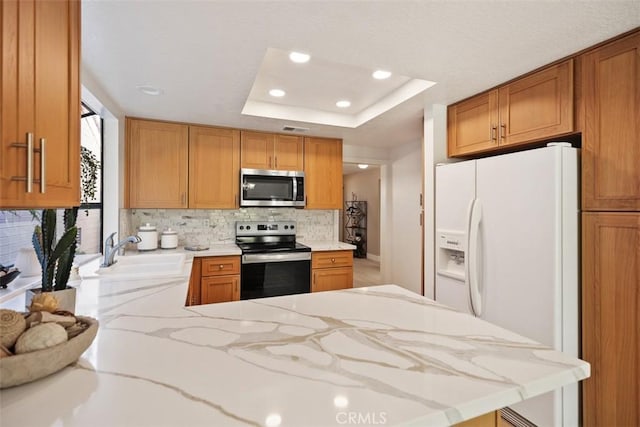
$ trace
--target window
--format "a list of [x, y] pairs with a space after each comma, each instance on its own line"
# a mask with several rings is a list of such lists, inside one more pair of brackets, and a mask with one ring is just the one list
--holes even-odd
[[77, 221], [79, 243], [78, 248], [78, 253], [100, 253], [102, 249], [102, 187], [103, 127], [102, 118], [82, 102], [81, 117], [81, 203]]

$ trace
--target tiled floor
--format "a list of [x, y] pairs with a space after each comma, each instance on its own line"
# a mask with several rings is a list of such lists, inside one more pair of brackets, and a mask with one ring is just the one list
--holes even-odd
[[360, 258], [354, 258], [354, 287], [362, 287], [383, 284], [381, 281], [380, 268], [379, 263], [368, 259]]

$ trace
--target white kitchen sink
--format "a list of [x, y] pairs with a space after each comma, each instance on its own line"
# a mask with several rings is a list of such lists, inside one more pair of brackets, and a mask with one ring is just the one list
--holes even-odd
[[141, 278], [145, 277], [152, 278], [158, 278], [178, 276], [182, 275], [185, 261], [185, 255], [173, 253], [171, 254], [146, 254], [117, 257], [115, 263], [108, 267], [100, 267], [95, 273], [103, 276], [124, 276], [134, 278]]

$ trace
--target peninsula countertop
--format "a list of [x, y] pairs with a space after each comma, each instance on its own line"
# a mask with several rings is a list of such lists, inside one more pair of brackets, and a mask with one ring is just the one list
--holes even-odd
[[[0, 423], [3, 427], [28, 425], [103, 426], [225, 426], [230, 425], [271, 426], [343, 426], [350, 416], [369, 420], [369, 424], [443, 426], [463, 421], [588, 377], [589, 364], [393, 285], [186, 307], [184, 303], [188, 285], [188, 275], [177, 279], [146, 279], [132, 280], [97, 277], [85, 278], [78, 287], [77, 313], [98, 318], [101, 326], [95, 341], [76, 364], [39, 381], [0, 391]], [[18, 308], [22, 303], [18, 297], [10, 302]]]

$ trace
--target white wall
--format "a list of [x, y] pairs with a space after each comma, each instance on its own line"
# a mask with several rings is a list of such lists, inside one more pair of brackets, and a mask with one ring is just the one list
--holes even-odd
[[447, 109], [445, 105], [430, 105], [425, 108], [424, 123], [424, 144], [423, 149], [424, 163], [424, 276], [425, 296], [434, 298], [435, 264], [435, 165], [447, 161], [446, 145], [447, 129], [446, 117]]
[[388, 245], [389, 251], [387, 271], [382, 271], [385, 280], [406, 288], [417, 293], [423, 293], [421, 288], [422, 264], [422, 228], [420, 224], [420, 210], [419, 199], [422, 188], [422, 143], [418, 141], [393, 149], [390, 154], [391, 158], [388, 168], [390, 187], [390, 199], [389, 214], [385, 222], [381, 222], [381, 241], [383, 234], [389, 236]]
[[82, 94], [82, 99], [89, 107], [103, 118], [103, 183], [104, 187], [103, 196], [103, 233], [102, 240], [111, 233], [119, 230], [119, 207], [123, 199], [124, 169], [118, 166], [124, 164], [124, 137], [125, 133], [124, 112], [102, 88], [90, 72], [83, 66], [81, 70]]

